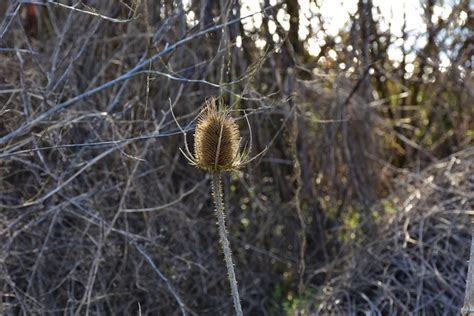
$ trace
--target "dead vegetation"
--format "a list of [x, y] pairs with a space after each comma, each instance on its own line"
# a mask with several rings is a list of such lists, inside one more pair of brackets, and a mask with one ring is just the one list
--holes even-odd
[[[432, 19], [435, 2], [426, 0], [427, 34], [436, 40], [420, 49], [405, 50], [404, 62], [415, 52], [413, 74], [390, 60], [387, 51], [398, 36], [381, 31], [370, 1], [359, 1], [358, 14], [350, 17], [347, 29], [336, 36], [326, 33], [320, 56], [310, 56], [298, 35], [298, 6], [287, 0], [265, 10], [260, 28], [246, 29], [236, 1], [191, 1], [189, 7], [178, 1], [88, 1], [76, 6], [71, 0], [39, 5], [10, 0], [0, 4], [0, 314], [13, 315], [38, 314], [225, 315], [233, 312], [210, 196], [209, 177], [193, 168], [179, 152], [184, 140], [172, 117], [170, 106], [189, 135], [193, 133], [196, 115], [207, 96], [222, 96], [233, 110], [246, 110], [253, 131], [254, 155], [268, 146], [266, 154], [223, 180], [228, 214], [229, 232], [243, 309], [246, 315], [398, 313], [456, 313], [462, 305], [470, 241], [469, 217], [473, 213], [472, 82], [467, 23], [459, 23], [460, 12], [467, 11], [468, 1], [456, 3], [448, 19]], [[279, 9], [294, 17], [288, 30], [277, 20]], [[441, 72], [439, 55], [449, 51], [452, 65]], [[250, 139], [244, 117], [235, 115], [244, 139]], [[266, 39], [264, 48], [255, 46], [256, 39]], [[451, 42], [438, 37], [452, 33]], [[322, 26], [323, 16], [315, 16]], [[331, 50], [338, 56], [329, 59]]]
[[320, 289], [323, 298], [311, 310], [338, 315], [366, 313], [373, 315], [395, 315], [417, 313], [425, 313], [430, 315], [447, 314], [459, 314], [464, 298], [464, 285], [466, 281], [467, 266], [466, 261], [469, 255], [471, 236], [471, 218], [474, 214], [474, 152], [471, 147], [431, 166], [418, 174], [408, 173], [402, 177], [397, 192], [382, 203], [381, 207], [390, 208], [392, 213], [382, 224], [375, 240], [353, 245], [344, 258], [335, 261], [336, 268], [330, 273], [334, 276]]

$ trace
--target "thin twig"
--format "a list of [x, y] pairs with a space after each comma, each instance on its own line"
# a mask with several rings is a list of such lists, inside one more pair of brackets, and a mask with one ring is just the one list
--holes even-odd
[[[461, 311], [462, 315], [472, 315], [474, 312], [474, 233], [471, 243], [471, 249], [469, 263], [468, 272], [467, 274], [466, 287], [464, 305]], [[471, 230], [472, 232], [472, 227]]]
[[146, 260], [148, 263], [157, 274], [165, 283], [168, 289], [172, 294], [175, 298], [180, 308], [182, 315], [185, 316], [186, 314], [185, 306], [181, 299], [169, 281], [166, 277], [158, 268], [154, 262], [148, 254], [136, 243], [131, 241], [131, 242], [135, 248], [139, 251]]
[[151, 57], [139, 63], [134, 67], [120, 76], [101, 85], [76, 96], [44, 112], [29, 122], [22, 125], [20, 127], [0, 138], [0, 145], [4, 144], [11, 139], [21, 134], [33, 126], [55, 113], [70, 106], [78, 101], [88, 97], [94, 94], [112, 86], [119, 82], [127, 79], [132, 76], [150, 63], [173, 51], [178, 47], [208, 33], [239, 22], [263, 11], [261, 10], [243, 17], [231, 20], [229, 22], [214, 26], [189, 36], [170, 45], [161, 51], [155, 54]]

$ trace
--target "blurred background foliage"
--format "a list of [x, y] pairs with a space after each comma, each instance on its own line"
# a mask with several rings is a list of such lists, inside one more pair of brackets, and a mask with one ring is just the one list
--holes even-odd
[[[437, 312], [457, 313], [462, 304], [470, 235], [468, 216], [472, 215], [473, 203], [473, 26], [472, 4], [467, 0], [376, 1], [370, 0], [327, 1], [301, 0], [217, 0], [25, 1], [11, 0], [0, 2], [0, 138], [0, 184], [1, 292], [0, 311], [6, 314], [129, 314], [172, 315], [177, 314], [220, 315], [233, 313], [210, 200], [209, 178], [190, 166], [179, 152], [184, 142], [169, 110], [171, 105], [191, 144], [194, 120], [207, 96], [221, 96], [234, 111], [245, 143], [252, 137], [253, 154], [269, 150], [238, 173], [229, 174], [224, 181], [229, 228], [245, 315], [281, 315]], [[246, 127], [243, 110], [247, 114], [252, 131]]]

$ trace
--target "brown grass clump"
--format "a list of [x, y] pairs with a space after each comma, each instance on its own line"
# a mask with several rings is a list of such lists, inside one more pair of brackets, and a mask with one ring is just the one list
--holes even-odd
[[195, 132], [195, 162], [196, 166], [207, 171], [225, 171], [235, 169], [239, 167], [239, 151], [240, 135], [238, 127], [234, 120], [225, 109], [218, 109], [214, 98], [211, 98], [206, 104], [199, 117]]
[[315, 315], [356, 315], [360, 314], [381, 315], [421, 314], [432, 315], [453, 315], [458, 314], [463, 303], [465, 283], [471, 238], [471, 229], [470, 224], [474, 206], [473, 194], [474, 190], [474, 149], [467, 149], [429, 167], [421, 173], [407, 173], [404, 181], [399, 181], [399, 190], [383, 203], [385, 209], [393, 213], [380, 225], [380, 229], [367, 242], [353, 245], [346, 256], [334, 261], [331, 267], [332, 275], [324, 285], [318, 288], [320, 295], [306, 307]]

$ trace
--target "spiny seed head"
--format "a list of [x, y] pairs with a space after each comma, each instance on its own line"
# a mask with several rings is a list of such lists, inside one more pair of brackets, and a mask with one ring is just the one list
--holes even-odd
[[195, 142], [194, 144], [195, 158], [197, 167], [209, 171], [227, 171], [239, 168], [240, 164], [239, 144], [240, 140], [240, 136], [238, 126], [230, 115], [225, 109], [217, 107], [215, 98], [210, 98], [206, 103], [198, 119], [194, 137]]

